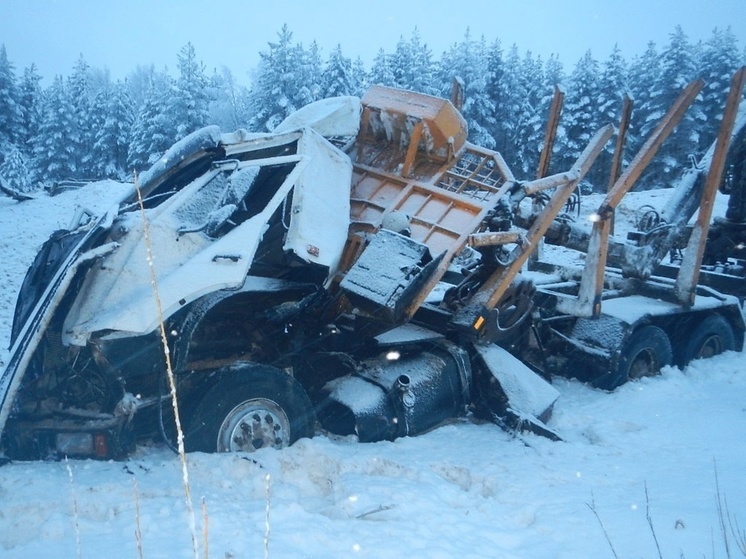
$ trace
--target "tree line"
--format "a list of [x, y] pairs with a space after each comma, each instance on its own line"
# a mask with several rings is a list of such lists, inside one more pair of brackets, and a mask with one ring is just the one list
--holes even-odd
[[[746, 55], [730, 30], [714, 29], [708, 41], [692, 43], [680, 26], [675, 28], [662, 48], [651, 41], [643, 54], [626, 61], [618, 46], [601, 62], [589, 51], [567, 72], [557, 55], [544, 59], [514, 45], [504, 50], [499, 39], [473, 38], [469, 31], [437, 59], [415, 28], [408, 38], [401, 37], [392, 53], [380, 49], [368, 70], [360, 59], [346, 58], [340, 44], [324, 58], [316, 42], [307, 47], [293, 41], [291, 31], [284, 25], [250, 73], [250, 86], [241, 86], [226, 67], [208, 74], [190, 42], [177, 53], [177, 76], [150, 66], [138, 67], [123, 80], [112, 81], [106, 69], [91, 68], [81, 54], [69, 77], [58, 76], [44, 89], [34, 63], [18, 75], [3, 45], [0, 49], [0, 173], [11, 186], [24, 192], [66, 180], [131, 179], [133, 172], [149, 168], [172, 144], [203, 125], [217, 124], [226, 132], [242, 127], [254, 132], [271, 131], [290, 113], [315, 100], [338, 95], [362, 95], [371, 84], [391, 86], [448, 98], [454, 78], [463, 83], [464, 99], [462, 109], [472, 142], [500, 151], [517, 176], [531, 178], [536, 171], [544, 134], [544, 125], [555, 86], [561, 86], [566, 94], [551, 172], [569, 167], [597, 129], [606, 123], [618, 123], [624, 94], [633, 97], [634, 108], [626, 153], [633, 155], [686, 84], [700, 76], [707, 84], [641, 182], [646, 189], [667, 185], [711, 144], [716, 134], [732, 74], [746, 61]], [[605, 189], [612, 147], [611, 143], [588, 179], [598, 189]]]

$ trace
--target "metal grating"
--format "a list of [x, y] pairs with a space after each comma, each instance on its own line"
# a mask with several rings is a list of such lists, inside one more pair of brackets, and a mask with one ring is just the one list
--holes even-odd
[[504, 177], [491, 154], [483, 154], [467, 150], [461, 157], [454, 166], [447, 170], [436, 184], [436, 186], [445, 190], [458, 193], [478, 201], [487, 201], [494, 195], [505, 181]]

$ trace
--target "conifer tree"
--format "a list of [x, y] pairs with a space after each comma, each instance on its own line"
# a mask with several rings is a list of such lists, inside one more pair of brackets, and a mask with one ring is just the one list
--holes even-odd
[[419, 30], [415, 26], [411, 38], [407, 41], [401, 36], [395, 51], [390, 60], [394, 79], [394, 87], [434, 95], [437, 91], [433, 84], [434, 65], [429, 47], [421, 41]]
[[78, 144], [76, 116], [61, 76], [57, 76], [51, 86], [45, 93], [42, 112], [42, 118], [37, 135], [32, 139], [33, 147], [33, 159], [32, 166], [37, 177], [44, 184], [50, 184], [56, 181], [75, 177], [77, 172], [76, 163], [76, 148]]
[[722, 120], [723, 112], [730, 85], [731, 78], [742, 63], [736, 39], [730, 28], [720, 30], [716, 28], [712, 32], [710, 39], [704, 44], [699, 64], [700, 74], [705, 81], [705, 86], [702, 93], [703, 98], [702, 109], [705, 119], [699, 146], [701, 152], [705, 151], [714, 140]]
[[337, 45], [337, 47], [331, 52], [322, 76], [322, 98], [350, 95], [354, 93], [355, 87], [353, 80], [353, 72], [352, 61], [343, 55], [341, 45]]
[[206, 125], [210, 100], [207, 87], [208, 80], [205, 74], [204, 64], [197, 60], [195, 50], [191, 43], [187, 43], [180, 51], [178, 55], [178, 61], [179, 77], [173, 82], [167, 105], [167, 118], [174, 127], [176, 133], [171, 140], [175, 141], [180, 140], [192, 132]]
[[0, 166], [0, 176], [13, 188], [21, 192], [26, 192], [32, 189], [32, 177], [27, 163], [26, 158], [16, 145], [8, 143], [9, 148], [5, 156], [4, 161]]
[[72, 177], [77, 178], [91, 178], [93, 173], [93, 146], [95, 139], [94, 123], [90, 113], [94, 97], [90, 81], [91, 77], [90, 67], [81, 54], [67, 82], [67, 96], [70, 101], [73, 117], [71, 138], [73, 142], [74, 171]]
[[438, 76], [441, 87], [439, 94], [445, 98], [449, 98], [451, 86], [454, 79], [460, 80], [464, 89], [464, 100], [461, 112], [467, 122], [470, 141], [489, 148], [494, 148], [496, 143], [490, 132], [495, 122], [495, 106], [487, 94], [488, 74], [488, 65], [489, 61], [486, 44], [483, 38], [478, 42], [471, 39], [470, 31], [467, 29], [464, 39], [450, 48], [442, 57]]
[[5, 45], [0, 45], [0, 163], [3, 162], [4, 154], [10, 151], [10, 145], [18, 141], [22, 123], [22, 111], [19, 101], [19, 92], [12, 63], [8, 60]]
[[94, 170], [96, 178], [131, 179], [127, 170], [128, 146], [132, 124], [134, 119], [131, 101], [123, 84], [119, 82], [107, 91], [100, 92], [95, 99], [94, 105], [103, 117], [97, 129], [93, 151], [94, 155]]
[[[629, 93], [627, 83], [627, 68], [618, 45], [615, 45], [610, 55], [604, 63], [599, 85], [598, 114], [597, 126], [603, 126], [607, 124], [618, 126], [620, 121], [624, 96]], [[608, 141], [595, 164], [592, 178], [600, 191], [605, 189], [604, 182], [608, 185], [609, 174], [616, 143], [615, 141]]]
[[[689, 163], [689, 156], [698, 154], [700, 134], [705, 117], [700, 105], [695, 102], [684, 115], [674, 131], [662, 145], [657, 155], [641, 179], [641, 188], [656, 188], [672, 186]], [[649, 125], [654, 126], [673, 104], [683, 90], [696, 76], [696, 70], [693, 50], [681, 26], [677, 26], [670, 36], [670, 42], [662, 53], [660, 70], [653, 88], [660, 93], [650, 100], [653, 107], [652, 119]]]
[[18, 147], [28, 160], [31, 154], [31, 150], [30, 139], [36, 135], [39, 128], [41, 116], [42, 90], [40, 85], [41, 77], [37, 72], [36, 67], [33, 63], [31, 66], [25, 69], [19, 90], [19, 103], [22, 113], [21, 123], [19, 129]]
[[218, 125], [223, 131], [230, 131], [247, 126], [249, 120], [248, 105], [248, 90], [237, 83], [232, 73], [227, 67], [223, 67], [220, 72], [215, 72], [210, 80], [211, 98], [209, 109], [209, 123]]
[[352, 94], [362, 97], [362, 96], [369, 86], [368, 81], [368, 75], [363, 62], [361, 58], [358, 56], [353, 63], [352, 68], [352, 78], [353, 90]]
[[300, 89], [295, 97], [295, 105], [299, 108], [307, 104], [322, 98], [323, 82], [323, 65], [320, 50], [316, 41], [313, 41], [308, 50], [304, 50], [301, 44], [296, 46], [300, 63], [300, 70], [299, 81], [301, 85]]
[[545, 116], [541, 111], [541, 104], [543, 96], [543, 62], [528, 50], [522, 58], [519, 54], [517, 46], [513, 44], [503, 66], [500, 97], [502, 102], [497, 111], [497, 119], [503, 130], [505, 146], [501, 151], [514, 172], [523, 177], [533, 176], [536, 168], [543, 138], [543, 124]]
[[[587, 51], [578, 62], [569, 78], [563, 121], [565, 122], [566, 140], [564, 148], [564, 167], [569, 166], [578, 158], [599, 126], [599, 73], [598, 62], [593, 58], [591, 51]], [[600, 177], [591, 175], [587, 178], [592, 182]], [[594, 187], [601, 188], [602, 184], [594, 184]]]
[[292, 34], [286, 24], [278, 34], [278, 41], [269, 43], [269, 52], [260, 52], [260, 60], [251, 93], [251, 104], [252, 114], [250, 126], [253, 131], [271, 131], [285, 118], [308, 102], [310, 97], [302, 82], [305, 58], [302, 45], [292, 45]]
[[604, 64], [602, 73], [600, 79], [600, 86], [598, 102], [601, 120], [605, 123], [617, 124], [620, 116], [623, 96], [628, 91], [627, 80], [627, 68], [618, 45], [615, 44], [611, 54]]
[[520, 117], [521, 126], [517, 128], [518, 133], [517, 140], [519, 165], [517, 169], [524, 177], [533, 177], [537, 168], [544, 135], [544, 124], [546, 115], [541, 112], [541, 103], [544, 96], [543, 86], [544, 82], [543, 69], [544, 65], [540, 57], [533, 58], [531, 52], [527, 52], [523, 59], [521, 68], [526, 94], [526, 98], [523, 103], [523, 113]]
[[501, 152], [505, 152], [507, 147], [507, 141], [506, 128], [503, 123], [507, 115], [505, 105], [505, 96], [506, 90], [504, 85], [505, 63], [500, 39], [496, 39], [489, 47], [487, 53], [487, 67], [485, 93], [490, 102], [494, 108], [493, 121], [490, 127], [490, 133], [495, 141], [495, 148]]
[[168, 115], [164, 109], [167, 105], [171, 87], [171, 82], [167, 75], [162, 75], [157, 79], [153, 80], [144, 102], [139, 111], [132, 126], [131, 130], [127, 161], [129, 170], [142, 171], [146, 169], [160, 158], [165, 151], [173, 144], [176, 133], [176, 124], [168, 119]]
[[634, 102], [634, 109], [632, 113], [628, 142], [630, 156], [634, 156], [655, 127], [658, 120], [665, 113], [661, 113], [656, 98], [661, 94], [659, 82], [657, 78], [660, 71], [660, 55], [655, 44], [651, 40], [648, 44], [645, 52], [634, 60], [631, 66], [629, 76], [629, 82]]
[[369, 76], [369, 80], [371, 84], [393, 87], [397, 84], [392, 65], [392, 57], [382, 49], [379, 49], [373, 62]]

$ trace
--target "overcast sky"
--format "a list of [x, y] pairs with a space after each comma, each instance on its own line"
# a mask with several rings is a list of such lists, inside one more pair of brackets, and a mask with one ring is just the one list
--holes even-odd
[[177, 0], [0, 0], [0, 44], [4, 44], [18, 75], [33, 62], [47, 85], [55, 74], [69, 75], [81, 53], [91, 66], [109, 69], [113, 79], [122, 79], [139, 65], [154, 64], [158, 70], [168, 67], [173, 76], [176, 72], [176, 54], [190, 40], [209, 71], [226, 65], [240, 82], [248, 83], [248, 70], [256, 65], [259, 51], [265, 51], [286, 22], [295, 41], [307, 46], [316, 39], [325, 58], [338, 43], [347, 57], [361, 57], [368, 68], [378, 49], [393, 52], [401, 35], [409, 39], [415, 26], [437, 59], [451, 45], [462, 39], [468, 27], [474, 39], [483, 35], [489, 43], [498, 37], [506, 49], [515, 42], [522, 53], [528, 50], [545, 58], [555, 52], [569, 72], [588, 48], [601, 62], [607, 58], [616, 42], [628, 59], [643, 52], [650, 39], [663, 47], [678, 23], [693, 42], [708, 39], [713, 28], [731, 27], [742, 49], [746, 44], [746, 0], [337, 0], [221, 0], [213, 1]]

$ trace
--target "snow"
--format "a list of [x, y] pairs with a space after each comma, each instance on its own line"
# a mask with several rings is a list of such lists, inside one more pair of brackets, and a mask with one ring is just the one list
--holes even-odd
[[[679, 369], [667, 366], [660, 376], [628, 384], [609, 394], [573, 380], [556, 379], [553, 386], [560, 392], [549, 426], [564, 438], [562, 443], [531, 435], [514, 437], [492, 424], [459, 419], [421, 436], [368, 444], [320, 435], [281, 451], [266, 449], [250, 455], [187, 455], [200, 556], [223, 558], [260, 557], [450, 557], [499, 558], [658, 557], [648, 513], [663, 557], [726, 557], [716, 498], [727, 499], [729, 516], [743, 529], [746, 522], [746, 484], [744, 480], [746, 417], [746, 354], [729, 353]], [[141, 446], [127, 461], [88, 461], [11, 463], [0, 467], [0, 557], [11, 559], [34, 557], [139, 557], [136, 530], [141, 533], [142, 558], [194, 558], [179, 458], [161, 445]], [[26, 270], [42, 242], [55, 229], [66, 226], [78, 204], [101, 212], [128, 187], [107, 181], [58, 195], [20, 203], [0, 196], [0, 245], [4, 263], [0, 271], [0, 347], [7, 348], [15, 298]], [[740, 557], [730, 537], [731, 555]], [[617, 225], [628, 213], [619, 211]], [[204, 550], [205, 532], [210, 549]]]
[[279, 124], [272, 132], [277, 133], [288, 132], [306, 127], [310, 127], [324, 137], [329, 138], [337, 136], [356, 136], [359, 130], [360, 116], [362, 110], [359, 98], [350, 96], [333, 97], [311, 103], [294, 112]]
[[522, 415], [528, 415], [540, 418], [549, 411], [559, 396], [558, 391], [502, 347], [492, 344], [475, 347], [487, 366], [500, 384], [508, 398], [508, 404], [512, 410]]

